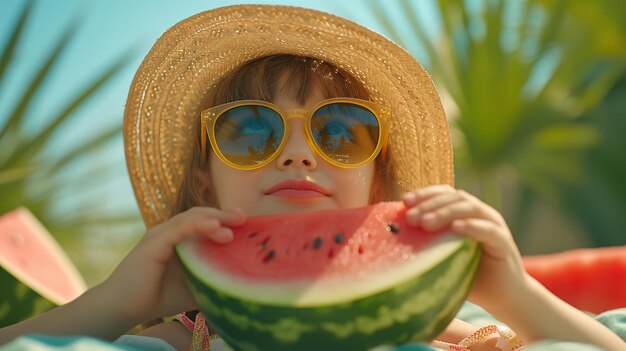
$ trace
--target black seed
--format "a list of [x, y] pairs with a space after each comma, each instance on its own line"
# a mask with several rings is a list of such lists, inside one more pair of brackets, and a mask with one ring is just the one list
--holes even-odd
[[267, 255], [263, 258], [263, 262], [266, 263], [273, 259], [275, 255], [275, 251], [273, 250], [272, 250], [267, 253]]
[[343, 234], [339, 233], [337, 234], [336, 234], [335, 238], [335, 242], [339, 244], [341, 244], [344, 240]]
[[400, 228], [398, 224], [392, 223], [391, 224], [387, 224], [386, 230], [394, 234], [397, 234], [400, 230]]
[[258, 232], [254, 232], [250, 234], [249, 233], [248, 238], [253, 238], [257, 236]]
[[321, 247], [322, 243], [322, 239], [319, 237], [317, 237], [314, 241], [313, 245], [315, 246], [313, 247], [317, 249]]
[[265, 250], [267, 247], [268, 242], [270, 238], [269, 237], [265, 238], [260, 244], [261, 248], [261, 250]]

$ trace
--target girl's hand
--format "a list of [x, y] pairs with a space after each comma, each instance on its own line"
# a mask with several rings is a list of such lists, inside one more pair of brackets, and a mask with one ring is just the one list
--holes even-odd
[[179, 262], [174, 253], [175, 245], [194, 235], [205, 235], [219, 243], [226, 243], [232, 240], [233, 236], [232, 230], [226, 227], [238, 226], [245, 222], [245, 215], [240, 210], [226, 211], [205, 207], [196, 207], [177, 215], [165, 222], [150, 228], [138, 244], [122, 261], [107, 280], [100, 285], [107, 292], [102, 296], [110, 296], [112, 300], [111, 306], [119, 309], [119, 314], [134, 325], [146, 321], [190, 310], [196, 309], [196, 305], [185, 283]]
[[521, 256], [510, 231], [502, 216], [494, 209], [475, 197], [462, 190], [458, 190], [446, 185], [434, 185], [406, 193], [403, 199], [407, 208], [407, 220], [409, 224], [418, 226], [428, 231], [434, 231], [448, 228], [459, 235], [466, 235], [478, 241], [483, 248], [483, 252], [477, 277], [469, 297], [470, 301], [478, 304], [489, 311], [500, 310], [519, 302], [522, 298], [521, 294], [525, 289], [528, 276], [523, 267]]

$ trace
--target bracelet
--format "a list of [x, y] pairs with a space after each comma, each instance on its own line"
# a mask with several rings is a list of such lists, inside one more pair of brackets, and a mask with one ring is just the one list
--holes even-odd
[[467, 347], [456, 344], [441, 341], [437, 340], [433, 340], [429, 345], [439, 350], [454, 351], [470, 351]]
[[198, 313], [195, 319], [190, 350], [195, 351], [206, 350], [210, 351], [211, 347], [207, 330], [205, 319], [203, 313]]
[[497, 347], [504, 351], [511, 351], [518, 350], [524, 347], [525, 345], [516, 333], [515, 333], [509, 328], [502, 326], [498, 326], [498, 333], [500, 336], [496, 344], [496, 348]]
[[489, 325], [482, 327], [459, 342], [459, 345], [467, 347], [471, 346], [479, 342], [485, 338], [490, 335], [498, 332], [498, 329], [496, 325]]
[[492, 325], [488, 325], [480, 328], [460, 341], [458, 344], [454, 344], [436, 340], [433, 340], [430, 345], [442, 350], [455, 351], [470, 351], [469, 347], [473, 346], [487, 337], [494, 334], [498, 334], [499, 337], [496, 343], [495, 347], [503, 351], [514, 351], [522, 349], [525, 345], [516, 333], [515, 333], [509, 328], [502, 326]]

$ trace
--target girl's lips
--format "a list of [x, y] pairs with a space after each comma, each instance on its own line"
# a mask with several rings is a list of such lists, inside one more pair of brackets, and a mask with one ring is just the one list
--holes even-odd
[[275, 195], [284, 197], [299, 198], [305, 198], [322, 197], [331, 196], [330, 192], [323, 187], [313, 182], [305, 180], [288, 180], [277, 183], [265, 192], [266, 195]]
[[277, 196], [293, 198], [309, 198], [322, 197], [326, 197], [327, 195], [321, 193], [313, 190], [286, 189], [281, 189], [268, 195], [273, 195]]

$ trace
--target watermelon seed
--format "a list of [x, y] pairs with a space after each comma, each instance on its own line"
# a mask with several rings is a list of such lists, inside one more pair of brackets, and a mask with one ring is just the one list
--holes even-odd
[[318, 238], [315, 238], [314, 243], [314, 248], [319, 249], [321, 247], [322, 243], [322, 239], [320, 237], [316, 237]]
[[257, 236], [258, 232], [254, 232], [250, 234], [249, 233], [248, 238], [253, 238]]
[[267, 255], [263, 258], [263, 262], [266, 263], [273, 259], [275, 255], [275, 251], [274, 250], [270, 250]]
[[335, 242], [339, 244], [341, 244], [342, 243], [344, 239], [343, 234], [339, 233], [337, 234], [336, 234], [335, 238]]
[[267, 248], [267, 244], [270, 238], [268, 237], [267, 237], [261, 242], [260, 246], [261, 244], [261, 250], [265, 250]]
[[399, 225], [395, 224], [396, 223], [390, 223], [392, 224], [387, 224], [386, 230], [391, 233], [396, 234], [400, 231]]

